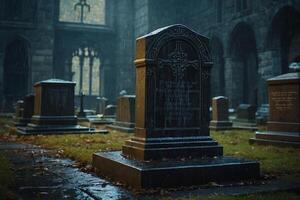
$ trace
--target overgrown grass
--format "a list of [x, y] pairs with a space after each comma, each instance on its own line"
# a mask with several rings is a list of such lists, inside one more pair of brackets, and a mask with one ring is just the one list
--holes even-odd
[[1, 151], [0, 154], [0, 200], [5, 199], [11, 199], [12, 195], [12, 194], [9, 189], [9, 187], [13, 185], [14, 181], [12, 171], [11, 173], [9, 162], [5, 157], [5, 156], [1, 154]]
[[[256, 145], [248, 145], [249, 138], [254, 137], [254, 132], [239, 130], [229, 130], [231, 131], [218, 132], [212, 131], [210, 135], [224, 147], [224, 154], [228, 156], [232, 156], [258, 160], [261, 164], [262, 173], [271, 173], [277, 175], [281, 175], [290, 174], [290, 177], [300, 177], [300, 152], [294, 148], [268, 146]], [[29, 143], [39, 145], [44, 148], [53, 149], [60, 155], [73, 159], [83, 164], [91, 164], [92, 154], [98, 151], [115, 150], [120, 150], [125, 141], [133, 135], [116, 131], [112, 131], [108, 134], [87, 134], [49, 135], [27, 136], [18, 136], [11, 134], [15, 131], [10, 131], [10, 134], [6, 132], [0, 136], [0, 141], [4, 139], [11, 138], [15, 141]], [[276, 192], [278, 193], [256, 194], [236, 197], [232, 196], [213, 196], [207, 199], [222, 200], [236, 199], [249, 200], [272, 199], [276, 200], [287, 199], [299, 199], [299, 194], [291, 192]], [[0, 119], [0, 130], [5, 124], [12, 123], [6, 120]], [[184, 199], [196, 199], [200, 200], [208, 198], [189, 197]]]
[[261, 168], [263, 172], [281, 174], [289, 174], [300, 173], [300, 152], [298, 149], [294, 148], [281, 147], [258, 145], [248, 145], [249, 138], [254, 137], [255, 133], [254, 132], [239, 130], [231, 130], [233, 131], [217, 132], [211, 132], [212, 137], [224, 146], [224, 154], [226, 155], [245, 158], [257, 160], [261, 163]]
[[20, 136], [16, 140], [43, 146], [43, 148], [54, 149], [58, 150], [58, 153], [75, 160], [83, 164], [91, 164], [92, 154], [98, 151], [120, 150], [125, 140], [129, 138], [129, 134], [112, 131], [108, 134], [84, 134], [52, 135], [25, 136]]

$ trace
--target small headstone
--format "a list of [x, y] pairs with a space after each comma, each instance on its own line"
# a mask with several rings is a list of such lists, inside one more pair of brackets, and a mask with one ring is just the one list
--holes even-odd
[[256, 116], [256, 123], [259, 125], [265, 125], [267, 122], [269, 114], [269, 104], [263, 104], [257, 109]]
[[15, 111], [14, 122], [15, 126], [23, 126], [27, 124], [22, 123], [21, 120], [23, 117], [23, 111], [24, 101], [22, 100], [18, 100], [16, 104]]
[[108, 101], [107, 98], [103, 97], [97, 97], [97, 106], [96, 113], [99, 114], [104, 114], [104, 111]]
[[[35, 95], [33, 94], [29, 94], [25, 96], [23, 101], [22, 102], [19, 102], [18, 100], [17, 106], [17, 110], [20, 110], [18, 111], [22, 113], [16, 118], [17, 120], [15, 124], [15, 126], [25, 126], [32, 121], [31, 120], [31, 119], [33, 115], [34, 111], [34, 101]], [[21, 103], [21, 105], [19, 104]], [[21, 106], [21, 108], [19, 107]]]
[[80, 95], [80, 109], [77, 116], [78, 116], [78, 118], [82, 119], [86, 119], [86, 114], [84, 110], [84, 96], [85, 96], [81, 90]]
[[31, 119], [31, 123], [28, 124], [27, 127], [18, 129], [20, 133], [25, 134], [46, 134], [51, 133], [84, 132], [88, 132], [92, 131], [88, 128], [77, 125], [77, 118], [74, 112], [74, 91], [75, 83], [73, 82], [56, 79], [51, 79], [39, 82], [34, 85], [35, 90], [34, 105], [34, 113]]
[[300, 147], [300, 81], [300, 71], [296, 67], [293, 72], [285, 74], [272, 78], [267, 81], [268, 85], [269, 105], [269, 118], [267, 124], [267, 131], [263, 132], [257, 132], [255, 138], [250, 138], [250, 143], [255, 142], [261, 144], [268, 144], [286, 146]]
[[136, 121], [134, 137], [126, 142], [122, 148], [122, 152], [102, 152], [93, 154], [93, 165], [97, 172], [116, 181], [124, 183], [137, 188], [170, 187], [175, 187], [200, 184], [217, 181], [236, 180], [259, 177], [259, 166], [257, 162], [225, 157], [222, 157], [223, 153], [222, 148], [217, 142], [210, 137], [209, 130], [210, 71], [212, 66], [210, 52], [208, 48], [209, 40], [193, 31], [182, 25], [175, 25], [163, 28], [137, 39], [136, 46], [136, 58], [135, 62], [136, 68]]
[[219, 97], [214, 97], [212, 100], [212, 120], [210, 123], [210, 129], [218, 130], [222, 130], [231, 129], [232, 127], [232, 122], [229, 121], [229, 114], [228, 109], [229, 105], [228, 98], [223, 96], [217, 96]]
[[125, 132], [131, 133], [134, 132], [135, 120], [135, 95], [126, 95], [119, 97], [117, 101], [117, 107], [116, 120], [113, 124], [108, 126], [109, 128], [122, 131]]
[[252, 105], [248, 104], [240, 104], [237, 109], [236, 112], [236, 119], [233, 120], [233, 126], [234, 128], [245, 129], [256, 130], [257, 128], [256, 120], [255, 119], [256, 107]]
[[115, 118], [116, 116], [116, 105], [108, 104], [110, 105], [107, 105], [104, 111], [104, 117], [109, 118]]

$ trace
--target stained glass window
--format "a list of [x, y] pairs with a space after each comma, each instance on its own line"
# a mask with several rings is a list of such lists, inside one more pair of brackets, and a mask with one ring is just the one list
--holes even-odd
[[100, 60], [98, 57], [98, 53], [94, 50], [90, 48], [81, 48], [79, 49], [73, 53], [72, 64], [72, 72], [73, 76], [72, 80], [77, 83], [76, 84], [75, 90], [75, 94], [79, 95], [81, 90], [85, 95], [99, 95], [100, 93], [99, 88], [100, 90]]
[[60, 0], [60, 2], [59, 21], [63, 22], [80, 23], [87, 24], [100, 25], [104, 25], [105, 23], [105, 1], [107, 0]]

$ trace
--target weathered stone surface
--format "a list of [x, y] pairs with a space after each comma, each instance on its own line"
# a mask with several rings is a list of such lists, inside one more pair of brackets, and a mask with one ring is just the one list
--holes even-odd
[[[245, 178], [255, 178], [259, 176], [259, 164], [255, 162], [248, 163], [247, 167], [238, 159], [229, 160], [223, 157], [223, 148], [209, 136], [209, 120], [210, 70], [212, 65], [208, 43], [208, 39], [196, 33], [182, 25], [174, 25], [159, 29], [147, 35], [137, 39], [136, 48], [136, 58], [135, 62], [136, 68], [136, 123], [134, 137], [126, 142], [122, 149], [122, 156], [118, 153], [97, 153], [93, 155], [93, 165], [98, 173], [138, 188], [161, 187], [172, 187], [176, 186], [200, 184], [211, 181], [220, 180], [228, 180], [232, 178], [239, 180]], [[204, 164], [204, 157], [208, 159], [209, 165]], [[195, 174], [199, 175], [195, 179]]]
[[228, 109], [229, 105], [228, 98], [223, 96], [218, 96], [220, 97], [214, 97], [212, 101], [212, 120], [210, 123], [210, 129], [219, 130], [223, 130], [232, 128], [232, 122], [229, 121], [229, 114]]
[[236, 112], [236, 118], [237, 119], [233, 120], [233, 127], [236, 128], [247, 129], [256, 130], [257, 128], [256, 122], [255, 119], [256, 107], [252, 105], [248, 104], [240, 104]]
[[116, 115], [116, 111], [117, 107], [116, 105], [110, 105], [112, 104], [108, 105], [105, 107], [104, 113], [104, 117], [110, 117], [115, 118]]
[[97, 106], [96, 113], [99, 114], [104, 114], [104, 113], [108, 99], [107, 101], [107, 98], [103, 97], [97, 97]]
[[24, 101], [22, 100], [18, 100], [16, 104], [15, 111], [14, 122], [15, 126], [23, 126], [26, 124], [22, 123], [21, 122], [22, 117], [23, 119], [23, 115]]
[[300, 147], [300, 85], [300, 72], [295, 72], [293, 73], [289, 73], [272, 78], [268, 80], [268, 86], [269, 100], [270, 108], [269, 119], [267, 123], [267, 132], [258, 132], [255, 138], [250, 139], [250, 143], [256, 142], [263, 144], [271, 144], [285, 146], [291, 146]]
[[260, 125], [265, 125], [267, 123], [269, 115], [269, 104], [263, 104], [257, 109], [256, 116], [256, 123]]
[[37, 134], [39, 133], [44, 134], [53, 133], [76, 132], [89, 132], [91, 129], [77, 125], [77, 118], [74, 113], [74, 87], [76, 83], [57, 79], [50, 79], [43, 81], [39, 82], [34, 85], [35, 89], [34, 106], [34, 113], [31, 119], [31, 123], [29, 123], [27, 127], [21, 127], [17, 130], [23, 134]]
[[119, 97], [117, 101], [117, 109], [116, 120], [114, 123], [114, 124], [107, 126], [110, 128], [126, 132], [134, 132], [135, 122], [135, 95], [125, 95], [120, 97]]

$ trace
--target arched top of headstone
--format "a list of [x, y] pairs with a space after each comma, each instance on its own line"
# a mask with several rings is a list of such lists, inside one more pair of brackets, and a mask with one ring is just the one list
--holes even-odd
[[59, 79], [47, 79], [49, 80], [45, 80], [35, 83], [34, 86], [45, 84], [70, 84], [74, 85], [76, 84], [75, 82]]
[[221, 99], [224, 99], [228, 100], [228, 97], [222, 96], [217, 96], [212, 98], [217, 100]]
[[193, 47], [197, 54], [199, 59], [204, 63], [212, 61], [211, 56], [209, 49], [209, 39], [199, 34], [185, 26], [180, 24], [173, 25], [161, 28], [154, 31], [137, 39], [137, 46], [136, 59], [150, 59], [156, 60], [161, 48], [165, 46], [168, 42], [172, 42], [176, 43], [176, 41], [186, 43]]

